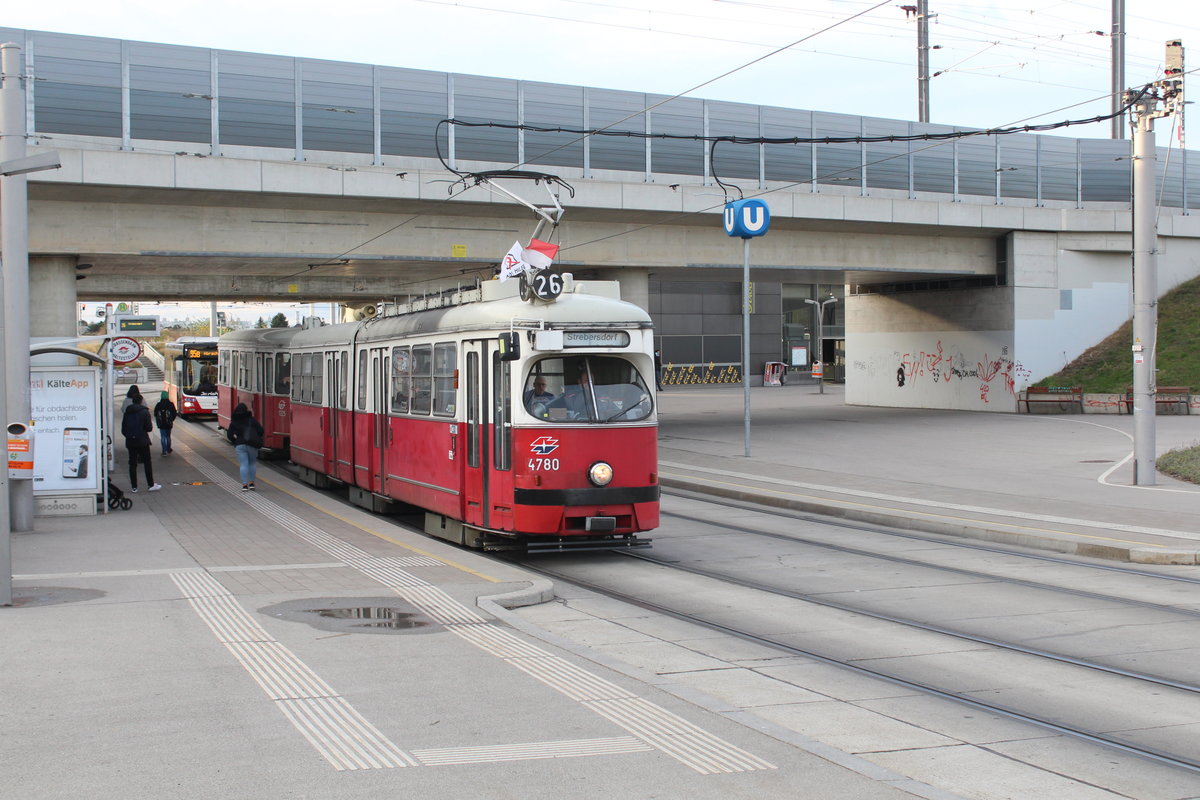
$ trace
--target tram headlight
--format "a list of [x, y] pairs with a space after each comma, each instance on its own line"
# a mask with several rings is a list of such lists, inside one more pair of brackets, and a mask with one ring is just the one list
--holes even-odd
[[613, 469], [608, 463], [600, 461], [595, 463], [589, 468], [588, 473], [589, 480], [596, 486], [606, 486], [613, 480]]

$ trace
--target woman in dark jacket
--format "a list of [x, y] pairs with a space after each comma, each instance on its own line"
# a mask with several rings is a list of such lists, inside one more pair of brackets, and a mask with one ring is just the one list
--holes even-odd
[[131, 394], [126, 398], [131, 402], [125, 409], [122, 420], [122, 433], [125, 437], [129, 458], [129, 466], [131, 489], [135, 494], [138, 490], [137, 467], [139, 460], [142, 462], [149, 492], [159, 491], [162, 487], [154, 481], [151, 461], [149, 432], [153, 429], [150, 412], [140, 394]]
[[254, 490], [258, 452], [263, 442], [263, 429], [260, 423], [254, 419], [250, 411], [244, 403], [239, 403], [231, 414], [231, 421], [226, 433], [228, 440], [234, 444], [238, 456], [240, 475], [242, 483], [242, 491]]

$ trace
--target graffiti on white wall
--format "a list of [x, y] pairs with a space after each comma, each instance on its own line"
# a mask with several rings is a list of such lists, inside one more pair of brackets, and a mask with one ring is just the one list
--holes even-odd
[[999, 405], [1001, 410], [1015, 410], [1018, 391], [1028, 382], [1030, 371], [1014, 358], [1011, 345], [987, 334], [955, 334], [950, 335], [915, 336], [898, 342], [895, 334], [857, 336], [853, 342], [859, 355], [848, 363], [847, 401], [869, 404], [984, 410]]
[[947, 354], [940, 339], [930, 349], [913, 352], [897, 353], [899, 365], [896, 371], [897, 385], [903, 387], [925, 379], [934, 383], [968, 382], [977, 385], [980, 400], [986, 404], [994, 387], [998, 387], [1009, 395], [1015, 397], [1017, 381], [1023, 381], [1030, 373], [1011, 357], [1008, 346], [1002, 346], [998, 355], [994, 357], [986, 352], [977, 357], [970, 357], [960, 351]]

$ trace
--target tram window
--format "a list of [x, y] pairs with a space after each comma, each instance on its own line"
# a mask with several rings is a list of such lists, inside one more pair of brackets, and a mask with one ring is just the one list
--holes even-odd
[[291, 376], [290, 372], [291, 362], [291, 358], [289, 353], [278, 353], [275, 357], [275, 394], [286, 396], [290, 394]]
[[358, 352], [357, 375], [357, 408], [361, 411], [365, 411], [367, 407], [367, 352], [365, 349]]
[[467, 417], [467, 463], [469, 467], [476, 468], [480, 466], [480, 444], [481, 436], [480, 405], [480, 360], [478, 352], [467, 352], [467, 376], [466, 395]]
[[303, 388], [303, 380], [304, 366], [302, 354], [295, 359], [295, 369], [291, 386], [291, 399], [294, 401], [300, 401], [301, 395]]
[[342, 409], [348, 409], [348, 365], [349, 357], [347, 353], [343, 352], [338, 355], [339, 366], [338, 373], [338, 407]]
[[509, 470], [512, 462], [510, 457], [512, 428], [511, 421], [511, 394], [510, 390], [511, 370], [512, 361], [500, 361], [500, 352], [493, 352], [493, 380], [492, 384], [493, 394], [493, 459], [495, 470]]
[[[547, 358], [536, 361], [526, 379], [523, 396], [527, 410], [536, 417], [554, 422], [621, 422], [645, 419], [654, 410], [651, 395], [637, 368], [629, 360], [614, 356], [591, 355]], [[546, 391], [555, 396], [548, 402], [537, 403], [534, 398], [538, 393], [534, 383], [540, 378], [546, 382]]]
[[433, 387], [434, 393], [433, 414], [443, 416], [453, 416], [455, 412], [456, 394], [455, 378], [456, 374], [456, 346], [453, 342], [434, 345], [434, 376]]
[[411, 356], [409, 347], [393, 347], [391, 361], [391, 413], [408, 413], [409, 407], [411, 368]]
[[[231, 355], [231, 374], [227, 375], [228, 385], [237, 386], [240, 376], [239, 370], [240, 368], [240, 354], [234, 351]], [[181, 388], [187, 385], [182, 380], [182, 373], [176, 378]], [[177, 362], [177, 368], [181, 370], [182, 364]]]
[[264, 372], [264, 393], [271, 392], [274, 390], [275, 381], [274, 380], [274, 359], [269, 355], [265, 355], [263, 364]]
[[229, 351], [222, 351], [219, 357], [219, 382], [223, 385], [229, 385], [229, 364], [231, 355]]
[[412, 347], [411, 395], [410, 412], [418, 414], [430, 414], [432, 398], [432, 345], [421, 345]]
[[316, 405], [321, 405], [323, 396], [322, 388], [324, 376], [323, 361], [322, 353], [314, 354], [312, 361], [313, 369], [313, 375], [311, 379], [311, 402]]

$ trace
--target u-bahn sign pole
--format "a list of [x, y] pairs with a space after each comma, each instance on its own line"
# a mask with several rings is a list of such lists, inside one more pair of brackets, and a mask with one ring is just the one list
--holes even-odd
[[727, 236], [743, 238], [742, 330], [742, 361], [744, 408], [744, 454], [748, 459], [751, 455], [750, 365], [749, 351], [750, 339], [750, 239], [767, 233], [770, 220], [769, 209], [764, 201], [756, 199], [744, 199], [725, 204], [723, 219]]

